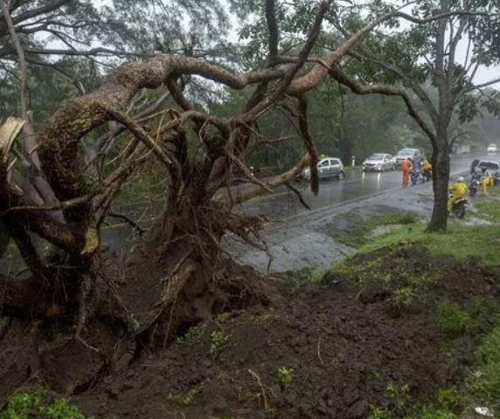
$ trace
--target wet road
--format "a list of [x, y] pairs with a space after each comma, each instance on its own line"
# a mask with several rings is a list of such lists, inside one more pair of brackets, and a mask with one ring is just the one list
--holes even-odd
[[[266, 230], [271, 235], [276, 228], [285, 230], [290, 226], [287, 222], [293, 220], [297, 223], [306, 222], [320, 209], [334, 208], [373, 196], [389, 190], [400, 191], [401, 187], [402, 174], [399, 170], [380, 173], [364, 173], [359, 170], [348, 171], [345, 179], [341, 181], [334, 179], [320, 181], [320, 188], [318, 196], [314, 196], [307, 185], [294, 181], [294, 186], [301, 191], [304, 198], [313, 211], [310, 211], [301, 204], [296, 195], [285, 187], [280, 187], [275, 194], [261, 196], [243, 204], [237, 210], [246, 214], [261, 214], [266, 216], [272, 223], [274, 227]], [[115, 220], [111, 225], [103, 228], [102, 233], [103, 242], [107, 248], [119, 253], [126, 252], [136, 236], [130, 225]], [[452, 157], [452, 174], [468, 171], [470, 164], [474, 158], [486, 158], [487, 154], [469, 154]], [[130, 204], [129, 208], [134, 208], [134, 212], [143, 214], [140, 224], [148, 228], [157, 214], [158, 206], [154, 204], [147, 210], [137, 210], [137, 204]], [[241, 185], [233, 190], [234, 194], [238, 188], [245, 188], [245, 185]], [[129, 214], [126, 208], [123, 208], [124, 212]], [[135, 213], [131, 218], [137, 219]]]
[[[294, 186], [299, 189], [308, 205], [314, 210], [350, 201], [364, 197], [368, 197], [389, 190], [401, 190], [402, 174], [400, 170], [379, 173], [369, 172], [365, 173], [358, 169], [357, 170], [347, 171], [346, 178], [341, 181], [334, 179], [321, 180], [318, 197], [312, 194], [309, 187], [298, 182], [294, 182]], [[299, 201], [294, 192], [284, 189], [278, 193], [257, 198], [242, 205], [239, 210], [248, 214], [265, 214], [272, 220], [276, 221], [309, 211]], [[468, 171], [473, 158], [489, 159], [486, 153], [476, 153], [452, 156], [451, 167], [452, 175]]]

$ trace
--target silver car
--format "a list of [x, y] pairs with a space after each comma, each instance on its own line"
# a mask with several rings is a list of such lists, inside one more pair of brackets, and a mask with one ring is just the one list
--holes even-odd
[[[338, 158], [325, 157], [320, 159], [317, 166], [318, 168], [318, 175], [320, 179], [335, 177], [340, 180], [345, 179], [345, 174], [343, 165], [340, 159]], [[306, 168], [303, 173], [304, 179], [309, 180], [311, 175], [310, 173], [310, 169]]]
[[409, 158], [413, 161], [416, 160], [414, 159], [420, 160], [424, 158], [424, 156], [419, 149], [411, 148], [406, 148], [399, 151], [396, 156], [396, 167], [400, 167], [403, 161]]
[[391, 155], [383, 153], [375, 153], [368, 157], [363, 163], [363, 171], [377, 171], [382, 172], [386, 170], [394, 170], [396, 166], [395, 158]]

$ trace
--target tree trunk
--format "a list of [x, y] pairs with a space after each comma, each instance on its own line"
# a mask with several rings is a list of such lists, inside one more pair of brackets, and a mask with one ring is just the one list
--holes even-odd
[[432, 161], [433, 169], [433, 180], [434, 202], [433, 210], [431, 219], [427, 227], [427, 231], [431, 232], [440, 231], [445, 231], [447, 227], [448, 211], [447, 213], [448, 190], [450, 167], [450, 160], [447, 133], [447, 128], [438, 129], [437, 138], [433, 151]]

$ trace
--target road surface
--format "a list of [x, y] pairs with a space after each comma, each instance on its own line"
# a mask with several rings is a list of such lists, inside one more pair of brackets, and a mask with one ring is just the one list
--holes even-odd
[[[386, 212], [412, 212], [424, 218], [429, 218], [432, 210], [432, 184], [429, 182], [405, 188], [401, 187], [402, 175], [400, 171], [380, 173], [363, 173], [358, 171], [349, 173], [344, 181], [333, 180], [320, 182], [320, 193], [315, 198], [307, 188], [303, 195], [313, 210], [304, 208], [293, 193], [283, 192], [251, 201], [242, 206], [241, 211], [252, 214], [259, 213], [269, 215], [270, 223], [260, 234], [267, 246], [267, 251], [257, 249], [228, 234], [225, 244], [229, 252], [242, 263], [250, 265], [261, 271], [283, 271], [327, 266], [356, 251], [336, 241], [336, 232], [343, 229], [347, 231], [356, 223], [375, 215]], [[484, 153], [453, 156], [451, 168], [452, 178], [468, 172], [471, 161], [475, 158], [488, 158]]]

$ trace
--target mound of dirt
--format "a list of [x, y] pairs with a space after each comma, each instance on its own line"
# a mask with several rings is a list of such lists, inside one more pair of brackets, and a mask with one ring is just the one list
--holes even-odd
[[[461, 379], [457, 358], [441, 356], [440, 345], [450, 339], [437, 327], [436, 310], [440, 301], [449, 300], [463, 305], [475, 298], [498, 299], [498, 273], [484, 269], [474, 262], [460, 263], [454, 260], [433, 258], [422, 246], [409, 244], [354, 257], [347, 264], [351, 269], [325, 276], [319, 284], [296, 284], [292, 278], [282, 278], [274, 281], [280, 291], [271, 306], [253, 305], [244, 310], [224, 313], [214, 319], [181, 331], [183, 336], [161, 353], [145, 353], [130, 365], [123, 365], [116, 371], [73, 399], [83, 410], [99, 418], [350, 418], [367, 418], [373, 406], [395, 409], [401, 401], [433, 401], [439, 388], [451, 386]], [[411, 286], [412, 304], [395, 310], [395, 290]], [[463, 344], [464, 351], [472, 351], [473, 345]], [[419, 277], [425, 286], [417, 287]], [[475, 339], [472, 335], [461, 339]]]

